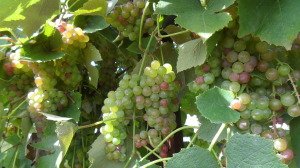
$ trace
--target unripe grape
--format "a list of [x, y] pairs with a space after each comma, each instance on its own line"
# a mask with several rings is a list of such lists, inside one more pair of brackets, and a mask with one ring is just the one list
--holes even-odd
[[274, 141], [274, 147], [277, 151], [281, 152], [286, 150], [287, 148], [287, 141], [285, 139], [279, 138], [275, 140]]

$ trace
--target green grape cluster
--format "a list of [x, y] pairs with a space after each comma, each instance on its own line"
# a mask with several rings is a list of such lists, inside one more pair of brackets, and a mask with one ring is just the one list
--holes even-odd
[[27, 96], [28, 104], [27, 108], [30, 113], [31, 119], [35, 122], [36, 130], [41, 134], [45, 126], [45, 118], [40, 112], [44, 113], [55, 114], [59, 111], [63, 110], [68, 104], [68, 99], [64, 92], [58, 90], [54, 87], [57, 83], [57, 80], [55, 79], [55, 75], [53, 71], [53, 62], [47, 62], [43, 63], [29, 63], [29, 67], [35, 75], [34, 78], [34, 82], [36, 87], [33, 91], [29, 92]]
[[82, 29], [78, 27], [73, 27], [75, 26], [71, 24], [67, 24], [66, 22], [61, 22], [57, 24], [57, 28], [62, 35], [62, 39], [65, 44], [70, 45], [73, 47], [84, 48], [86, 47], [86, 43], [89, 41], [89, 37], [86, 35], [84, 33]]
[[126, 158], [124, 143], [127, 136], [126, 129], [126, 125], [128, 125], [134, 114], [139, 115], [142, 120], [140, 120], [141, 124], [147, 126], [150, 130], [145, 130], [134, 136], [134, 141], [137, 148], [150, 144], [154, 146], [158, 145], [162, 138], [169, 134], [173, 130], [176, 128], [175, 116], [174, 112], [178, 111], [178, 103], [177, 98], [178, 88], [178, 84], [174, 82], [175, 78], [175, 74], [172, 70], [172, 66], [169, 64], [160, 65], [159, 61], [152, 61], [151, 66], [144, 69], [144, 73], [140, 76], [135, 74], [131, 75], [126, 74], [119, 83], [119, 87], [114, 91], [110, 91], [107, 98], [104, 101], [104, 105], [102, 108], [103, 118], [105, 125], [100, 130], [107, 144], [106, 151], [108, 159], [124, 161]]
[[278, 155], [285, 161], [290, 161], [293, 157], [293, 152], [289, 149], [287, 144], [288, 132], [282, 128], [282, 124], [290, 122], [284, 118], [293, 117], [300, 117], [300, 112], [299, 91], [296, 84], [300, 77], [300, 71], [293, 70], [284, 60], [289, 53], [284, 48], [268, 44], [268, 43], [250, 35], [245, 36], [241, 38], [237, 38], [237, 27], [234, 23], [224, 30], [223, 29], [224, 36], [217, 45], [204, 64], [195, 68], [196, 79], [192, 82], [188, 84], [189, 90], [196, 93], [200, 93], [207, 90], [211, 87], [218, 86], [223, 89], [232, 91], [235, 95], [235, 99], [230, 104], [230, 108], [239, 112], [241, 117], [239, 121], [235, 123], [236, 126], [241, 133], [250, 133], [274, 140], [274, 148], [279, 152]]
[[67, 86], [71, 86], [73, 88], [77, 86], [80, 82], [82, 79], [81, 73], [78, 68], [77, 65], [77, 59], [73, 57], [69, 57], [67, 56], [55, 62], [55, 75], [57, 75]]
[[[140, 28], [141, 24], [141, 20], [143, 13], [143, 7], [144, 9], [146, 3], [145, 0], [133, 0], [133, 2], [130, 1], [124, 4], [116, 6], [107, 16], [106, 19], [107, 23], [111, 24], [114, 27], [120, 32], [122, 36], [127, 37], [132, 41], [134, 41], [139, 35]], [[142, 31], [142, 33], [150, 33], [154, 30], [155, 26], [155, 21], [151, 18], [151, 14], [150, 10], [146, 10], [144, 16], [145, 14], [145, 20], [143, 24]]]
[[10, 100], [13, 100], [21, 97], [25, 95], [29, 90], [33, 88], [34, 85], [33, 80], [33, 75], [32, 73], [28, 73], [20, 72], [21, 73], [16, 73], [10, 81], [10, 84], [8, 88], [8, 96]]

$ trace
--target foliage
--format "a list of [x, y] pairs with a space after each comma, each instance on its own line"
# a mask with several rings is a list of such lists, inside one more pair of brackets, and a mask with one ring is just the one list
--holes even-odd
[[[265, 0], [206, 0], [146, 0], [7, 0], [0, 0], [0, 27], [0, 167], [35, 167], [39, 168], [70, 167], [93, 167], [132, 168], [161, 167], [173, 168], [182, 167], [267, 167], [300, 167], [299, 133], [300, 129], [300, 70], [299, 66], [300, 54], [300, 24], [298, 20], [300, 1], [296, 0], [283, 1]], [[194, 123], [188, 121], [191, 117], [200, 122]]]

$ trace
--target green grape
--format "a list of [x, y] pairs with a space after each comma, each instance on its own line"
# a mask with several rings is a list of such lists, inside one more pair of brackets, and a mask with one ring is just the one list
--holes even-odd
[[287, 113], [292, 117], [296, 117], [300, 116], [300, 106], [296, 104], [289, 106], [287, 110]]
[[256, 44], [256, 50], [260, 53], [266, 53], [267, 52], [269, 48], [269, 44], [263, 41], [259, 42]]
[[235, 62], [232, 66], [232, 71], [236, 73], [240, 73], [244, 71], [244, 64], [240, 62]]
[[289, 106], [293, 105], [296, 101], [295, 97], [290, 93], [284, 93], [286, 94], [282, 95], [280, 100], [281, 100], [282, 105], [289, 107]]
[[274, 111], [277, 111], [281, 109], [282, 108], [282, 104], [280, 100], [273, 98], [275, 99], [271, 99], [269, 105], [270, 109]]
[[240, 89], [240, 84], [237, 82], [231, 82], [229, 86], [229, 90], [235, 93], [237, 93]]
[[238, 98], [241, 102], [241, 103], [245, 105], [250, 103], [251, 101], [251, 96], [250, 95], [246, 93], [243, 93], [239, 95]]
[[251, 57], [249, 53], [246, 51], [241, 51], [238, 55], [238, 59], [240, 62], [245, 63], [249, 62]]
[[205, 75], [204, 73], [204, 82], [207, 84], [212, 84], [213, 83], [215, 79], [214, 75], [210, 73], [206, 73]]
[[234, 45], [234, 50], [238, 52], [240, 52], [246, 49], [246, 44], [243, 40], [239, 40], [235, 42]]
[[278, 71], [279, 75], [284, 76], [288, 76], [290, 74], [290, 70], [291, 71], [289, 66], [285, 64], [284, 64], [280, 66], [279, 65]]
[[259, 109], [255, 109], [251, 111], [251, 116], [254, 120], [259, 121], [263, 120], [264, 118], [264, 114], [263, 110]]

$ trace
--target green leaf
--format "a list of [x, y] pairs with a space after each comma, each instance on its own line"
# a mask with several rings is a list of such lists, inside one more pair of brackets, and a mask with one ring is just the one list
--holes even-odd
[[234, 98], [234, 94], [230, 91], [224, 90], [217, 87], [215, 87], [197, 96], [196, 100], [196, 104], [199, 111], [202, 115], [204, 117], [208, 119], [213, 123], [230, 123], [238, 121], [240, 117], [240, 114], [229, 107], [230, 103]]
[[60, 164], [63, 158], [59, 156], [63, 155], [62, 154], [62, 151], [55, 131], [56, 127], [56, 126], [55, 122], [49, 121], [47, 121], [46, 127], [43, 135], [40, 141], [36, 143], [31, 144], [31, 146], [36, 147], [34, 148], [45, 150], [49, 152], [49, 154], [38, 158], [36, 166], [38, 168], [50, 168], [59, 167]]
[[73, 11], [74, 15], [96, 15], [105, 16], [106, 14], [107, 7], [107, 3], [106, 0], [89, 0], [83, 4], [83, 6], [74, 12]]
[[214, 33], [211, 37], [206, 40], [205, 43], [207, 47], [207, 54], [213, 53], [212, 52], [222, 37], [222, 31], [217, 31], [219, 32]]
[[242, 135], [240, 134], [236, 134], [232, 136], [227, 144], [225, 155], [227, 158], [227, 168], [235, 168], [239, 167], [242, 168], [251, 168], [255, 167], [260, 168], [288, 168], [287, 165], [282, 163], [276, 155], [273, 147], [273, 143], [271, 140], [260, 137], [261, 136], [246, 134]]
[[251, 33], [255, 36], [259, 36], [262, 40], [272, 44], [283, 46], [290, 50], [294, 39], [296, 38], [300, 28], [300, 24], [299, 19], [300, 11], [298, 7], [300, 6], [300, 1], [296, 0], [283, 1], [265, 0], [264, 1], [258, 0], [238, 0], [239, 30], [238, 34], [240, 38]]
[[[126, 162], [121, 162], [108, 160], [106, 157], [105, 146], [106, 148], [106, 143], [104, 139], [103, 140], [103, 135], [100, 135], [94, 142], [92, 145], [92, 146], [88, 153], [89, 157], [89, 161], [91, 162], [90, 168], [122, 168], [125, 166]], [[132, 147], [132, 141], [128, 140], [126, 140], [125, 145], [127, 152], [126, 151], [127, 156], [130, 156], [131, 151]], [[135, 164], [135, 156], [132, 160], [132, 161], [128, 167], [133, 167]]]
[[201, 65], [205, 62], [206, 58], [207, 50], [206, 44], [205, 46], [203, 42], [200, 38], [198, 39], [192, 40], [183, 44], [179, 46], [179, 54], [177, 64], [177, 72], [180, 72], [196, 66]]
[[[138, 54], [142, 54], [144, 52], [139, 49], [138, 41], [135, 41], [131, 43], [127, 48], [128, 51]], [[154, 51], [157, 43], [157, 41], [153, 39], [151, 42], [150, 46], [149, 51], [152, 52]], [[142, 38], [142, 47], [145, 48], [146, 48], [148, 43], [150, 39], [150, 37], [146, 37], [148, 38]]]
[[294, 153], [294, 159], [297, 165], [297, 167], [300, 167], [300, 143], [299, 145], [300, 139], [300, 117], [296, 117], [298, 118], [294, 118], [290, 123], [290, 132], [292, 148]]
[[188, 114], [194, 115], [199, 113], [199, 112], [195, 103], [197, 94], [189, 91], [186, 91], [184, 95], [181, 99], [180, 104], [180, 110]]
[[63, 152], [63, 157], [66, 154], [70, 145], [74, 135], [76, 131], [76, 125], [70, 122], [56, 122], [56, 130], [57, 136], [59, 140], [62, 152]]
[[99, 72], [96, 66], [95, 67], [95, 62], [100, 61], [102, 60], [101, 55], [99, 51], [95, 46], [90, 43], [88, 43], [86, 47], [83, 52], [84, 52], [85, 65], [88, 71], [89, 79], [89, 83], [96, 88], [97, 88], [98, 84], [99, 74]]
[[196, 146], [190, 148], [184, 149], [178, 153], [173, 156], [167, 163], [166, 168], [181, 168], [185, 167], [190, 168], [215, 168], [219, 167], [218, 163], [217, 161], [207, 149], [204, 149]]
[[79, 122], [80, 115], [81, 113], [80, 109], [81, 105], [81, 97], [82, 95], [78, 92], [72, 92], [71, 91], [70, 96], [72, 100], [69, 100], [69, 105], [66, 109], [59, 113], [60, 116], [67, 117], [74, 119], [75, 122]]
[[157, 5], [155, 13], [161, 14], [172, 15], [178, 15], [174, 22], [187, 29], [197, 33], [207, 38], [217, 31], [225, 27], [232, 18], [228, 13], [221, 11], [234, 3], [234, 0], [229, 0], [217, 1], [215, 0], [207, 1], [207, 7], [202, 7], [199, 0], [188, 0], [188, 4], [186, 0], [160, 0]]
[[14, 21], [24, 20], [25, 18], [26, 17], [21, 14], [22, 13], [25, 7], [29, 2], [29, 0], [23, 0], [22, 2], [18, 0], [1, 0], [0, 2], [0, 6], [3, 7], [0, 12], [0, 31], [3, 31], [13, 29], [17, 27], [17, 25], [11, 23]]
[[77, 16], [76, 16], [74, 20], [74, 25], [78, 27], [83, 28], [81, 29], [87, 33], [93, 33], [99, 30], [102, 30], [108, 27], [109, 26], [103, 17], [99, 16], [98, 16], [81, 15]]
[[44, 25], [43, 33], [38, 35], [36, 38], [28, 40], [23, 46], [21, 54], [21, 59], [32, 61], [39, 61], [37, 62], [44, 61], [49, 61], [61, 58], [65, 55], [64, 52], [60, 51], [62, 43], [62, 40], [61, 35], [52, 23], [48, 22], [50, 23]]
[[[199, 132], [198, 138], [208, 142], [211, 142], [213, 138], [219, 129], [221, 125], [222, 124], [218, 124], [212, 123], [207, 119], [198, 115], [199, 121], [201, 124], [201, 125], [198, 132]], [[218, 137], [217, 141], [220, 141], [226, 139], [227, 135], [226, 131], [222, 131], [221, 135]]]
[[20, 22], [16, 23], [22, 27], [24, 32], [29, 36], [30, 36], [35, 32], [44, 24], [45, 24], [46, 20], [50, 19], [51, 17], [55, 12], [59, 10], [60, 2], [60, 0], [50, 0], [52, 1], [46, 0], [31, 0], [32, 3], [28, 4], [26, 9], [23, 10], [25, 11], [21, 13], [27, 18], [24, 20], [18, 21]]

